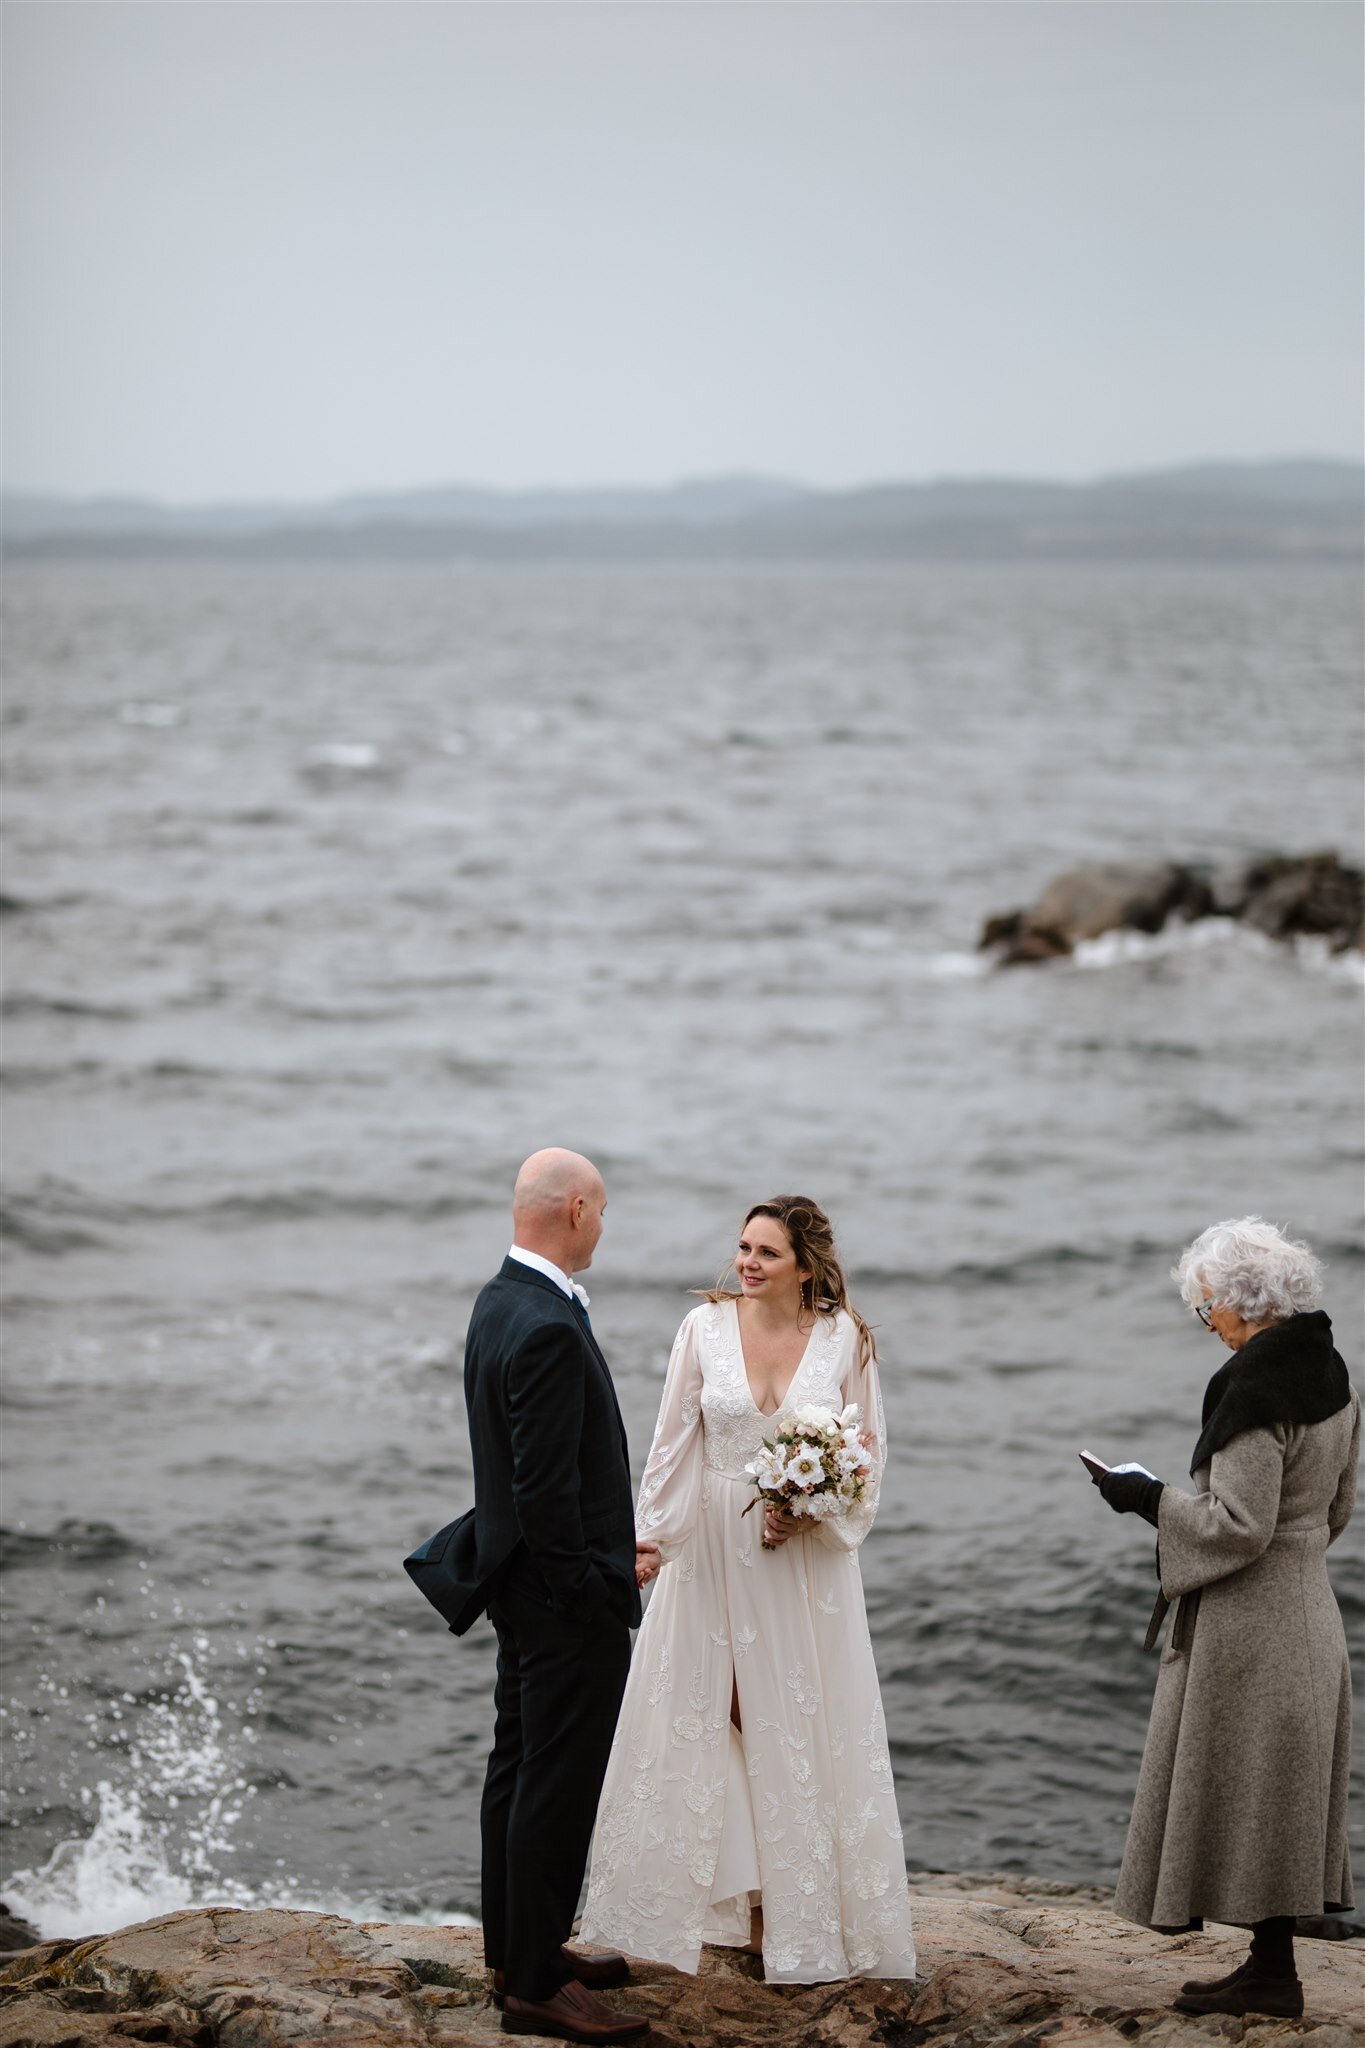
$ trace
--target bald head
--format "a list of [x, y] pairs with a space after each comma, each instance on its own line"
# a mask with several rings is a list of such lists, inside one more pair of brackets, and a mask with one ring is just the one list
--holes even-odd
[[597, 1168], [583, 1155], [560, 1148], [548, 1148], [532, 1154], [519, 1170], [513, 1194], [514, 1227], [517, 1244], [550, 1260], [568, 1274], [587, 1269], [601, 1234], [606, 1198], [605, 1184]]

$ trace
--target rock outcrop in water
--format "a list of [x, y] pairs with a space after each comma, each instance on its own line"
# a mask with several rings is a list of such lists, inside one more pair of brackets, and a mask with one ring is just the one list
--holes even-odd
[[[1304, 2039], [1317, 2048], [1358, 2048], [1365, 2043], [1365, 1945], [1358, 1941], [1299, 1944], [1308, 2015], [1299, 2022], [1188, 2018], [1170, 2011], [1170, 2001], [1184, 1976], [1223, 1974], [1245, 1951], [1245, 1934], [1222, 1928], [1168, 1940], [1122, 1922], [1092, 1895], [981, 1881], [969, 1895], [946, 1878], [915, 1887], [920, 1976], [915, 1982], [859, 1980], [809, 1987], [767, 1986], [756, 1959], [709, 1949], [695, 1978], [658, 1965], [637, 1964], [634, 1982], [609, 1999], [650, 2015], [654, 2048], [1087, 2048], [1245, 2042], [1248, 2048]], [[337, 1917], [278, 1909], [180, 1912], [98, 1940], [47, 1943], [13, 1956], [0, 1971], [0, 2048], [90, 2048], [142, 2040], [177, 2048], [403, 2048], [498, 2048], [506, 2039], [491, 2003], [479, 1929], [352, 1923]]]
[[1220, 867], [1171, 863], [1151, 865], [1096, 863], [1070, 870], [1055, 878], [1033, 906], [988, 918], [979, 939], [981, 948], [998, 948], [1001, 964], [1024, 964], [1067, 956], [1078, 942], [1120, 929], [1155, 934], [1169, 922], [1216, 916], [1238, 919], [1273, 938], [1286, 940], [1302, 934], [1322, 937], [1334, 952], [1365, 946], [1365, 874], [1330, 851], [1300, 856], [1266, 855]]

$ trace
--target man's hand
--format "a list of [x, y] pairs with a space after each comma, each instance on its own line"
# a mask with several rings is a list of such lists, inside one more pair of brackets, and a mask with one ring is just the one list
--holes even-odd
[[661, 1568], [661, 1558], [658, 1546], [651, 1542], [636, 1539], [636, 1574], [637, 1588], [642, 1588], [656, 1576]]

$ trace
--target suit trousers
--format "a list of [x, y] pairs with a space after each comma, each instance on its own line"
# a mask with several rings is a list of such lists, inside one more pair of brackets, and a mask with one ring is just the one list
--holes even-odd
[[595, 1817], [630, 1660], [630, 1630], [608, 1612], [583, 1624], [503, 1586], [487, 1605], [498, 1639], [495, 1734], [482, 1797], [482, 1911], [486, 1965], [505, 1972], [507, 1991], [526, 2000], [544, 2001], [570, 1977], [559, 1948], [570, 1937], [586, 1867]]

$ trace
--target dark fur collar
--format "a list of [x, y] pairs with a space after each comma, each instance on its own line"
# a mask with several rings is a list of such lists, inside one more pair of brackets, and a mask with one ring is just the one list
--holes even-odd
[[1326, 1420], [1350, 1402], [1351, 1388], [1345, 1365], [1333, 1347], [1330, 1320], [1324, 1311], [1317, 1310], [1293, 1316], [1254, 1335], [1210, 1380], [1204, 1397], [1201, 1432], [1190, 1466], [1191, 1475], [1237, 1435], [1249, 1429], [1288, 1425], [1308, 1425]]

